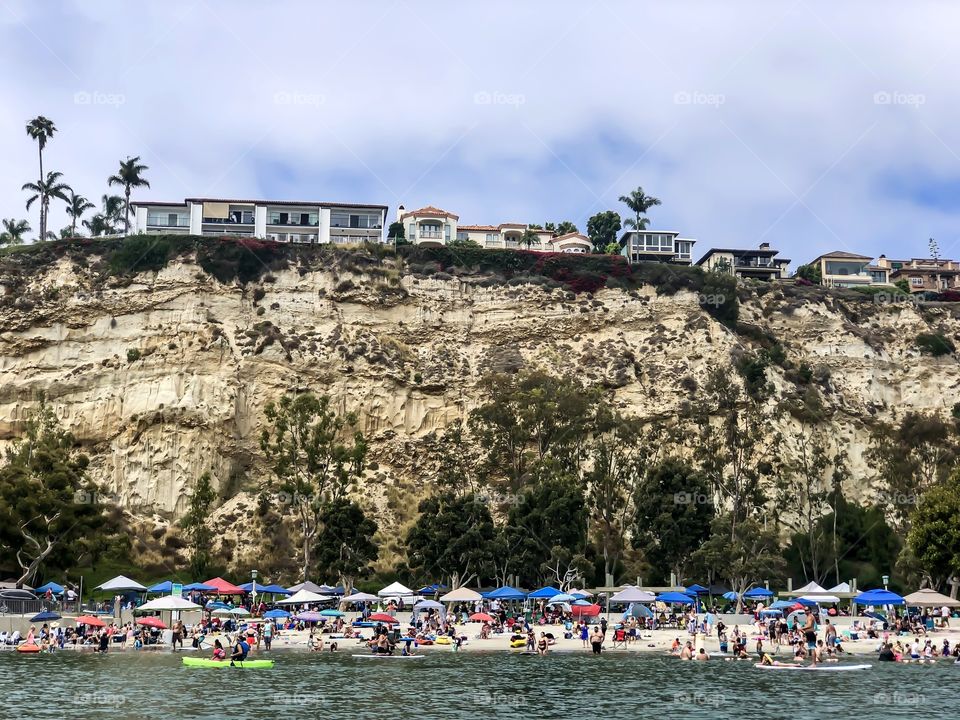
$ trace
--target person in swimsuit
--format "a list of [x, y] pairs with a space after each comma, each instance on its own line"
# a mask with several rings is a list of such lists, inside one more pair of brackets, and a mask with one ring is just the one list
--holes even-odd
[[680, 653], [680, 660], [693, 660], [693, 652], [691, 642], [687, 641]]
[[817, 647], [817, 643], [815, 623], [814, 617], [811, 609], [808, 606], [805, 610], [805, 621], [802, 630], [807, 649], [813, 657], [813, 664], [816, 665], [817, 660], [814, 652]]
[[604, 636], [600, 630], [599, 626], [595, 626], [594, 630], [590, 637], [590, 640], [593, 654], [601, 655]]
[[542, 631], [538, 640], [537, 647], [537, 651], [538, 655], [543, 656], [547, 655], [548, 645], [548, 641], [546, 637], [545, 632]]

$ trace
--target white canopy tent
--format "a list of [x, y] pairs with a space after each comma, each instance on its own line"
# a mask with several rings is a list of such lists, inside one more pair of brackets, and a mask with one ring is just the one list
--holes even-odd
[[344, 602], [371, 602], [376, 601], [380, 598], [374, 595], [368, 593], [358, 592], [350, 595], [346, 596], [341, 599]]
[[96, 590], [117, 592], [124, 591], [131, 591], [146, 592], [147, 588], [143, 585], [125, 576], [121, 575], [110, 580], [95, 588]]
[[851, 587], [849, 583], [844, 582], [837, 585], [829, 589], [827, 592], [834, 593], [851, 593]]
[[652, 602], [656, 597], [654, 593], [642, 590], [634, 586], [626, 586], [624, 589], [610, 597], [609, 602], [614, 603], [628, 604], [633, 603], [643, 603]]
[[840, 598], [836, 596], [830, 595], [826, 592], [821, 594], [810, 594], [801, 596], [798, 600], [804, 600], [814, 602], [818, 604], [834, 604], [840, 602]]
[[797, 588], [795, 592], [806, 595], [807, 594], [820, 594], [827, 593], [827, 590], [815, 582], [810, 582], [803, 586], [804, 587]]
[[407, 597], [417, 595], [414, 591], [406, 587], [397, 581], [378, 591], [378, 597]]
[[322, 595], [303, 589], [301, 589], [291, 596], [277, 601], [275, 604], [280, 605], [292, 605], [318, 603], [333, 599], [329, 596]]
[[960, 607], [960, 601], [938, 592], [932, 589], [928, 588], [904, 596], [907, 605], [913, 607], [946, 607], [951, 608]]
[[441, 602], [476, 602], [482, 599], [482, 595], [478, 592], [464, 587], [463, 588], [459, 588], [443, 595], [440, 599]]

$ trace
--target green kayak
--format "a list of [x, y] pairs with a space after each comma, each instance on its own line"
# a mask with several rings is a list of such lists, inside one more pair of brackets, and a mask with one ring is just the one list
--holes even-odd
[[274, 660], [257, 660], [235, 661], [232, 665], [229, 660], [224, 660], [220, 661], [207, 658], [183, 657], [182, 662], [184, 666], [223, 668], [270, 668], [274, 666]]

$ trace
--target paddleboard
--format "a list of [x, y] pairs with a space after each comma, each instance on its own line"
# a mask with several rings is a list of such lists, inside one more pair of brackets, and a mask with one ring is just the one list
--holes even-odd
[[237, 668], [250, 669], [271, 668], [275, 665], [273, 660], [257, 660], [235, 661], [232, 665], [229, 659], [219, 661], [208, 658], [183, 657], [182, 662], [183, 666], [200, 667], [223, 668], [228, 668], [232, 667]]
[[815, 666], [793, 665], [766, 665], [758, 663], [754, 666], [761, 669], [776, 670], [818, 671], [850, 671], [870, 669], [873, 666], [869, 664], [845, 665], [819, 665]]
[[375, 654], [372, 653], [368, 654], [354, 654], [351, 656], [355, 658], [376, 659], [385, 659], [398, 660], [396, 659], [412, 660], [421, 659], [425, 657], [424, 655], [401, 655]]

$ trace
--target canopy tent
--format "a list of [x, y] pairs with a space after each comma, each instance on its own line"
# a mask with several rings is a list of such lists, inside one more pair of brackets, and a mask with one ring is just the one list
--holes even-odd
[[912, 607], [960, 607], [960, 601], [938, 592], [932, 589], [928, 588], [910, 594], [904, 597], [906, 604]]
[[342, 586], [335, 586], [337, 587], [326, 585], [325, 584], [320, 586], [320, 590], [318, 591], [320, 594], [333, 595], [343, 595], [345, 591]]
[[528, 599], [547, 599], [562, 593], [560, 589], [549, 586], [545, 586], [528, 594]]
[[157, 598], [146, 603], [136, 608], [136, 612], [151, 611], [165, 611], [192, 610], [201, 609], [201, 606], [184, 598], [170, 595]]
[[148, 589], [143, 585], [123, 575], [120, 575], [112, 579], [95, 588], [95, 590], [108, 591], [133, 591], [144, 592]]
[[262, 592], [272, 594], [289, 595], [293, 593], [283, 587], [276, 584], [270, 584], [263, 588]]
[[677, 592], [666, 592], [654, 597], [656, 601], [672, 604], [693, 604], [694, 600], [689, 596], [683, 593]]
[[481, 600], [482, 598], [481, 594], [473, 590], [466, 588], [459, 588], [443, 595], [440, 599], [441, 602], [475, 602]]
[[795, 592], [801, 594], [821, 593], [819, 594], [827, 593], [827, 590], [815, 582], [812, 581], [797, 589]]
[[305, 582], [286, 588], [291, 593], [295, 593], [304, 590], [315, 593], [322, 593], [322, 587], [310, 581], [305, 581]]
[[805, 597], [801, 597], [797, 599], [797, 604], [798, 604], [804, 607], [813, 607], [819, 604], [817, 600]]
[[238, 586], [247, 593], [251, 593], [255, 589], [258, 594], [261, 594], [269, 592], [268, 586], [265, 586], [258, 583], [252, 582]]
[[229, 613], [234, 616], [241, 617], [245, 617], [251, 614], [249, 611], [242, 607], [236, 607], [229, 610]]
[[240, 595], [244, 594], [244, 590], [220, 577], [218, 577], [205, 581], [205, 585], [213, 586], [215, 592], [221, 595]]
[[834, 604], [840, 602], [840, 597], [826, 593], [825, 593], [823, 594], [808, 594], [798, 598], [798, 601], [802, 603], [805, 601], [815, 604]]
[[49, 590], [54, 594], [59, 595], [64, 592], [64, 589], [65, 588], [54, 582], [49, 582], [37, 588], [33, 591], [38, 595], [43, 595]]
[[527, 594], [515, 588], [508, 586], [503, 586], [492, 591], [486, 594], [486, 599], [509, 600], [522, 600], [526, 598]]
[[173, 582], [168, 580], [169, 581], [164, 581], [151, 586], [147, 590], [148, 593], [164, 593], [168, 594], [172, 592]]
[[435, 584], [428, 585], [419, 589], [417, 592], [422, 595], [432, 595], [447, 589], [447, 587], [441, 583], [433, 583]]
[[711, 591], [708, 588], [698, 584], [694, 584], [686, 588], [685, 591], [687, 593], [692, 593], [696, 595], [707, 594]]
[[410, 589], [398, 582], [395, 582], [383, 588], [377, 593], [379, 597], [406, 597], [415, 595], [414, 591]]
[[862, 593], [853, 598], [854, 603], [862, 605], [902, 605], [906, 602], [903, 597], [888, 590], [880, 589], [873, 589]]
[[277, 601], [278, 606], [287, 604], [291, 605], [302, 604], [318, 603], [330, 600], [330, 596], [321, 595], [304, 589], [297, 592], [291, 596]]
[[183, 586], [183, 590], [188, 591], [210, 592], [216, 590], [213, 586], [202, 583], [197, 582], [196, 583], [192, 583]]
[[851, 588], [849, 584], [844, 582], [837, 585], [833, 587], [828, 589], [828, 592], [835, 593], [847, 593], [851, 592]]
[[775, 593], [763, 587], [756, 587], [744, 593], [744, 598], [755, 599], [773, 597]]
[[640, 589], [634, 586], [626, 586], [624, 589], [610, 597], [610, 603], [617, 603], [628, 604], [635, 603], [648, 603], [653, 601], [656, 596], [651, 592]]
[[380, 598], [374, 595], [368, 593], [358, 592], [342, 598], [342, 602], [369, 602], [376, 601]]

